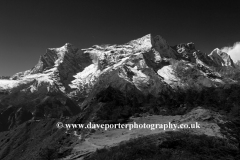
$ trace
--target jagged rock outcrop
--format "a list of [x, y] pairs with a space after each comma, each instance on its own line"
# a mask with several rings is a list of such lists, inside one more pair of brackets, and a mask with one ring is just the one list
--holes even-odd
[[[45, 70], [58, 66], [64, 59], [64, 58], [69, 59], [79, 50], [72, 45], [68, 43], [66, 43], [63, 47], [59, 48], [50, 48], [46, 50], [46, 54], [45, 54], [42, 56], [40, 56], [38, 63], [31, 69], [21, 73], [21, 72], [16, 74], [11, 77], [13, 79], [17, 79], [22, 78], [17, 75], [27, 76], [25, 75], [32, 74], [41, 73]], [[74, 67], [76, 67], [75, 65]]]
[[235, 66], [232, 59], [231, 59], [230, 55], [229, 55], [226, 53], [221, 51], [221, 50], [217, 48], [213, 50], [209, 55], [209, 57], [210, 57], [218, 64], [220, 65], [218, 66], [226, 66], [235, 67]]
[[[166, 41], [160, 36], [151, 37], [151, 35], [146, 35], [144, 37], [134, 40], [122, 45], [95, 45], [92, 47], [87, 49], [83, 49], [84, 54], [89, 54], [93, 62], [93, 63], [77, 74], [70, 85], [73, 90], [72, 95], [78, 96], [82, 100], [92, 92], [98, 92], [109, 86], [113, 86], [121, 91], [126, 91], [125, 86], [129, 85], [146, 95], [150, 94], [156, 96], [163, 91], [166, 85], [176, 88], [176, 86], [184, 86], [181, 82], [181, 77], [177, 77], [173, 66], [176, 62], [182, 60], [186, 61], [185, 68], [191, 68], [195, 67], [200, 73], [196, 82], [198, 82], [200, 86], [202, 85], [207, 87], [214, 86], [216, 82], [224, 83], [220, 80], [221, 76], [210, 69], [209, 66], [213, 66], [218, 67], [223, 66], [218, 63], [222, 56], [216, 57], [212, 57], [196, 49], [194, 43], [180, 44], [172, 47], [168, 45]], [[173, 62], [173, 60], [177, 61]]]
[[63, 90], [68, 89], [69, 89], [68, 85], [73, 79], [73, 75], [82, 70], [90, 63], [91, 63], [91, 59], [85, 55], [81, 54], [81, 52], [78, 52], [78, 48], [74, 47], [71, 43], [66, 43], [63, 47], [57, 48], [50, 48], [46, 50], [46, 55], [45, 53], [42, 57], [41, 55], [40, 58], [36, 66], [35, 66], [30, 70], [26, 70], [28, 71], [18, 73], [12, 76], [11, 79], [15, 80], [22, 79], [27, 76], [36, 74], [41, 73], [48, 73], [62, 88], [63, 86]]
[[196, 57], [194, 57], [194, 52], [196, 52], [197, 51], [195, 47], [195, 44], [192, 42], [186, 44], [182, 43], [175, 46], [173, 46], [173, 48], [178, 54], [178, 59], [184, 59], [194, 63], [196, 63]]
[[194, 43], [190, 42], [191, 43], [183, 44], [184, 43], [174, 46], [173, 47], [176, 52], [179, 53], [180, 59], [184, 59], [194, 63], [203, 63], [206, 65], [216, 67], [221, 67], [226, 66], [235, 67], [233, 62], [230, 56], [226, 53], [225, 53], [218, 49], [218, 48], [213, 50], [210, 54], [204, 53], [199, 50], [196, 49]]
[[156, 36], [153, 38], [152, 39], [152, 46], [155, 50], [155, 51], [159, 53], [161, 58], [171, 58], [176, 59], [177, 57], [176, 53], [167, 43], [167, 41], [160, 36], [158, 36], [160, 35]]
[[[157, 74], [156, 70], [171, 63], [163, 63], [162, 58], [170, 58], [172, 55], [174, 58], [173, 52], [163, 39], [158, 36], [154, 39], [149, 35], [143, 37], [125, 44], [123, 45], [116, 45], [94, 46], [88, 49], [84, 49], [84, 54], [90, 54], [93, 60], [93, 64], [90, 65], [80, 72], [75, 76], [76, 80], [75, 80], [69, 85], [79, 93], [75, 93], [79, 96], [87, 96], [92, 90], [100, 91], [105, 88], [109, 86], [113, 86], [121, 91], [127, 92], [126, 86], [133, 86], [130, 88], [135, 88], [141, 92], [145, 95], [150, 94], [157, 96], [159, 92], [165, 88], [166, 83], [164, 82], [162, 77]], [[157, 50], [159, 50], [162, 55], [159, 54]], [[151, 46], [153, 42], [154, 46]], [[163, 53], [161, 49], [161, 48], [163, 48]], [[150, 41], [153, 40], [154, 42]]]

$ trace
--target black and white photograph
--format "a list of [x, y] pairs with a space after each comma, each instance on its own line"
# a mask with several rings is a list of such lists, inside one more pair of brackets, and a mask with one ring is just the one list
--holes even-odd
[[142, 1], [130, 0], [126, 1], [104, 0], [0, 0], [0, 160], [240, 160], [240, 1], [192, 0], [156, 0]]

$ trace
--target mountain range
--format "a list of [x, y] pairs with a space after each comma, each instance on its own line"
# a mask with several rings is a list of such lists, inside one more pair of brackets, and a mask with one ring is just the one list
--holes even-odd
[[[111, 131], [86, 130], [80, 129], [73, 131], [58, 130], [55, 125], [59, 121], [67, 123], [81, 123], [85, 124], [89, 122], [113, 124], [117, 123], [146, 122], [152, 123], [169, 122], [187, 123], [198, 121], [204, 127], [192, 135], [199, 134], [232, 140], [231, 143], [236, 146], [227, 156], [237, 157], [239, 141], [235, 135], [237, 132], [232, 133], [234, 127], [239, 126], [235, 123], [240, 111], [238, 96], [239, 86], [239, 66], [235, 64], [229, 55], [217, 48], [210, 53], [205, 53], [198, 50], [193, 42], [171, 46], [167, 42], [163, 37], [149, 34], [121, 45], [111, 44], [94, 45], [90, 48], [80, 49], [69, 43], [59, 48], [48, 48], [45, 54], [41, 55], [36, 65], [29, 70], [17, 73], [9, 77], [0, 77], [0, 132], [1, 136], [0, 149], [0, 159], [6, 160], [15, 159], [75, 159], [90, 158], [98, 153], [94, 151], [107, 147], [112, 147], [131, 139], [161, 133], [158, 131], [154, 132], [146, 131], [127, 131], [123, 133], [118, 129]], [[79, 140], [77, 132], [85, 137]]]

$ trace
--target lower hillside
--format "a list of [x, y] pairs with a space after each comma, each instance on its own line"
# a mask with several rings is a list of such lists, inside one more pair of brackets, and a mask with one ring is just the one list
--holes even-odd
[[210, 137], [205, 135], [194, 135], [190, 134], [185, 131], [181, 131], [177, 132], [167, 132], [160, 134], [143, 137], [126, 142], [119, 145], [119, 146], [97, 150], [94, 154], [85, 159], [90, 160], [101, 160], [105, 159], [112, 160], [135, 160], [139, 159], [144, 160], [189, 160], [187, 159], [196, 160], [216, 160], [214, 159], [223, 160], [234, 160], [240, 158], [239, 151], [236, 147], [224, 139], [214, 137]]
[[[87, 158], [92, 159], [167, 159], [239, 159], [240, 107], [240, 86], [236, 83], [215, 88], [211, 87], [198, 90], [169, 91], [160, 95], [159, 99], [152, 96], [148, 96], [145, 101], [139, 102], [133, 93], [131, 96], [126, 96], [115, 89], [109, 88], [99, 94], [95, 97], [83, 104], [81, 113], [72, 117], [66, 118], [48, 117], [40, 119], [29, 120], [0, 133], [0, 159], [5, 160], [52, 160], [57, 159], [70, 160]], [[134, 129], [130, 130], [126, 129], [100, 130], [84, 130], [78, 129], [67, 131], [64, 129], [58, 130], [55, 123], [60, 122], [67, 123], [77, 123], [86, 124], [89, 122], [101, 124], [102, 123], [131, 123], [135, 122], [139, 124], [144, 123], [154, 124], [171, 122], [174, 123], [188, 123], [199, 122], [203, 127], [199, 130], [193, 130], [187, 134], [185, 130], [183, 131], [165, 132], [162, 130], [156, 130], [152, 131], [149, 129], [142, 130]], [[80, 140], [78, 136], [74, 135], [74, 131], [83, 137]]]

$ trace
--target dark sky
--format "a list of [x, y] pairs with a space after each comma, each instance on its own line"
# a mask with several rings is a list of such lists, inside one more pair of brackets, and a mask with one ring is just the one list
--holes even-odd
[[164, 37], [171, 46], [180, 43], [194, 42], [197, 48], [204, 52], [209, 52], [215, 48], [220, 48], [231, 45], [235, 42], [240, 41], [240, 13], [239, 4], [233, 2], [229, 2], [196, 0], [187, 1], [181, 0], [176, 1], [168, 0], [163, 1], [159, 0], [154, 3], [154, 1], [121, 1], [105, 1], [101, 0], [95, 1], [85, 0], [18, 0], [0, 0], [0, 75], [11, 75], [17, 72], [26, 70], [31, 68], [37, 63], [39, 56], [44, 54], [47, 48], [61, 47], [68, 42], [73, 44], [79, 48], [85, 48], [97, 44], [122, 44], [150, 33], [153, 35], [160, 35]]

